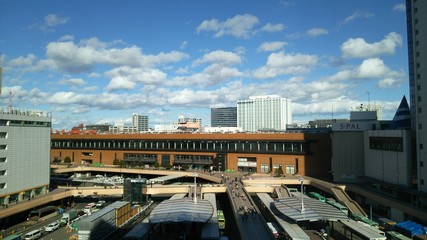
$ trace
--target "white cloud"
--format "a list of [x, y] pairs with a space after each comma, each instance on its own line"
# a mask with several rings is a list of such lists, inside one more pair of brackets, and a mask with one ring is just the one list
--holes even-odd
[[260, 45], [257, 49], [258, 52], [272, 52], [280, 50], [283, 50], [284, 46], [288, 44], [286, 42], [276, 41], [274, 42], [265, 42]]
[[369, 18], [373, 16], [374, 16], [374, 14], [367, 12], [362, 12], [356, 11], [358, 12], [355, 12], [351, 15], [346, 17], [345, 19], [340, 22], [340, 26], [341, 25], [347, 24], [359, 18]]
[[310, 71], [312, 67], [316, 65], [318, 59], [316, 55], [293, 54], [286, 54], [283, 52], [279, 52], [277, 53], [271, 53], [268, 58], [266, 65], [257, 69], [253, 71], [253, 77], [261, 79], [268, 78], [273, 78], [280, 75], [289, 74], [295, 75], [296, 74], [304, 74]]
[[309, 29], [306, 33], [311, 37], [316, 37], [322, 35], [327, 35], [329, 33], [327, 29], [321, 28], [311, 28], [313, 29]]
[[44, 21], [35, 23], [29, 26], [29, 28], [37, 28], [42, 31], [45, 32], [53, 32], [55, 31], [55, 27], [66, 24], [69, 20], [71, 18], [67, 17], [62, 17], [58, 16], [55, 14], [49, 14], [44, 17]]
[[330, 81], [335, 83], [339, 82], [355, 80], [367, 80], [378, 81], [378, 88], [387, 88], [400, 86], [403, 82], [404, 76], [403, 70], [398, 71], [394, 71], [384, 64], [383, 60], [376, 58], [365, 59], [358, 67], [350, 70], [342, 70], [331, 76], [326, 78], [324, 81]]
[[167, 79], [167, 74], [157, 69], [149, 68], [133, 68], [126, 66], [122, 66], [124, 67], [115, 68], [107, 72], [106, 75], [112, 79], [106, 88], [109, 91], [121, 89], [134, 89], [137, 83], [140, 83], [148, 85], [159, 85]]
[[397, 47], [402, 45], [402, 38], [400, 34], [392, 32], [386, 35], [384, 39], [378, 42], [371, 43], [367, 43], [364, 39], [360, 38], [355, 39], [351, 38], [342, 44], [340, 48], [341, 48], [342, 54], [344, 58], [363, 58], [376, 56], [384, 54], [394, 54]]
[[135, 46], [120, 48], [110, 47], [108, 43], [102, 42], [95, 38], [82, 40], [78, 45], [71, 41], [63, 42], [51, 42], [46, 47], [46, 53], [47, 59], [41, 60], [39, 63], [40, 67], [46, 67], [63, 72], [75, 73], [90, 72], [96, 64], [105, 64], [111, 66], [150, 67], [159, 64], [173, 62], [177, 62], [188, 57], [188, 55], [181, 52], [174, 51], [167, 53], [162, 52], [156, 55], [144, 55], [139, 47]]
[[221, 50], [217, 50], [208, 53], [203, 56], [202, 58], [195, 60], [193, 64], [196, 66], [201, 64], [208, 63], [215, 63], [223, 65], [232, 65], [239, 64], [242, 62], [241, 58], [238, 54], [231, 52]]
[[262, 27], [261, 30], [262, 31], [273, 33], [274, 32], [279, 32], [285, 29], [285, 26], [284, 25], [279, 23], [280, 24], [274, 24], [268, 23]]
[[36, 62], [37, 58], [36, 56], [32, 54], [28, 54], [27, 57], [23, 57], [21, 56], [17, 58], [13, 59], [9, 62], [9, 65], [12, 67], [26, 67], [33, 66]]
[[74, 40], [74, 36], [72, 35], [65, 35], [61, 36], [58, 40], [59, 41], [70, 41]]
[[240, 77], [245, 75], [236, 68], [233, 68], [225, 66], [221, 64], [214, 63], [205, 68], [202, 72], [187, 76], [179, 76], [175, 77], [170, 81], [168, 82], [168, 86], [173, 87], [187, 86], [202, 87], [206, 87], [216, 85], [233, 78]]
[[406, 12], [406, 5], [403, 3], [398, 4], [394, 5], [393, 10], [393, 11], [400, 12]]
[[67, 17], [60, 17], [54, 14], [50, 14], [46, 16], [45, 15], [44, 21], [45, 25], [49, 27], [54, 27], [60, 25], [66, 24], [68, 22], [69, 18]]
[[182, 41], [180, 47], [180, 49], [185, 49], [188, 45], [188, 41]]
[[63, 79], [59, 81], [59, 84], [68, 85], [77, 86], [81, 86], [86, 84], [86, 83], [83, 79], [79, 78], [71, 78], [69, 79]]
[[223, 22], [221, 22], [217, 19], [205, 20], [197, 27], [197, 32], [200, 33], [201, 31], [214, 32], [214, 37], [221, 37], [225, 35], [230, 35], [239, 38], [250, 38], [254, 33], [254, 26], [260, 22], [257, 17], [249, 14], [245, 14], [243, 15], [237, 15], [232, 18], [230, 18]]

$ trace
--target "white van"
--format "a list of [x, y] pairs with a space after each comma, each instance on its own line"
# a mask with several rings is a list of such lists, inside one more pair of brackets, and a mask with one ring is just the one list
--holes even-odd
[[34, 230], [30, 232], [29, 232], [23, 236], [23, 239], [26, 240], [33, 240], [37, 239], [41, 237], [42, 233], [40, 229], [35, 229], [37, 230]]
[[279, 236], [278, 228], [276, 224], [271, 222], [267, 222], [267, 224], [272, 233], [275, 238], [278, 238]]
[[84, 209], [83, 209], [86, 214], [90, 215], [92, 213], [96, 206], [96, 203], [89, 203], [87, 204], [86, 205]]

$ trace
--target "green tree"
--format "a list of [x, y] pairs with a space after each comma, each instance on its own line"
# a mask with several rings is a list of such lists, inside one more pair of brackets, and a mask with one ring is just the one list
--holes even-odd
[[64, 158], [64, 163], [71, 163], [71, 158], [67, 156]]
[[156, 168], [159, 168], [160, 166], [160, 164], [156, 161], [154, 164], [155, 169]]
[[61, 158], [59, 157], [54, 157], [53, 161], [51, 162], [54, 164], [58, 164], [62, 162]]
[[113, 165], [120, 165], [120, 160], [118, 159], [114, 159], [113, 161]]
[[283, 174], [282, 166], [280, 164], [279, 166], [275, 173], [276, 173], [276, 176], [282, 176]]

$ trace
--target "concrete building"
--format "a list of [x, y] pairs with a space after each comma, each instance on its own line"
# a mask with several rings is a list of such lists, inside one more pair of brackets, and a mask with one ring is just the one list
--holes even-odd
[[407, 20], [408, 53], [409, 69], [410, 97], [410, 102], [412, 118], [412, 128], [415, 132], [416, 138], [415, 148], [417, 161], [417, 178], [418, 188], [420, 191], [427, 192], [427, 119], [426, 115], [427, 107], [427, 1], [415, 0], [406, 0]]
[[237, 107], [225, 107], [223, 108], [211, 108], [211, 127], [237, 127]]
[[50, 153], [51, 131], [51, 114], [40, 111], [28, 111], [9, 109], [0, 109], [0, 203], [7, 204], [33, 198], [38, 195], [47, 194], [50, 177]]
[[291, 100], [274, 95], [268, 96], [255, 96], [251, 97], [247, 100], [237, 100], [237, 125], [243, 129], [243, 131], [254, 132], [261, 130], [265, 130], [282, 131], [286, 130], [286, 125], [292, 123]]
[[148, 124], [148, 116], [140, 115], [139, 115], [135, 113], [132, 116], [132, 127], [136, 127], [138, 132], [143, 132], [148, 131], [149, 127], [148, 129], [149, 122]]

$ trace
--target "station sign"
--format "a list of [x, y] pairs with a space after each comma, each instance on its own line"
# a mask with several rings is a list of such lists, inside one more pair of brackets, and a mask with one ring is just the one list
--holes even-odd
[[361, 131], [372, 130], [372, 126], [374, 123], [370, 121], [352, 121], [348, 122], [337, 122], [332, 124], [332, 130], [335, 131]]

